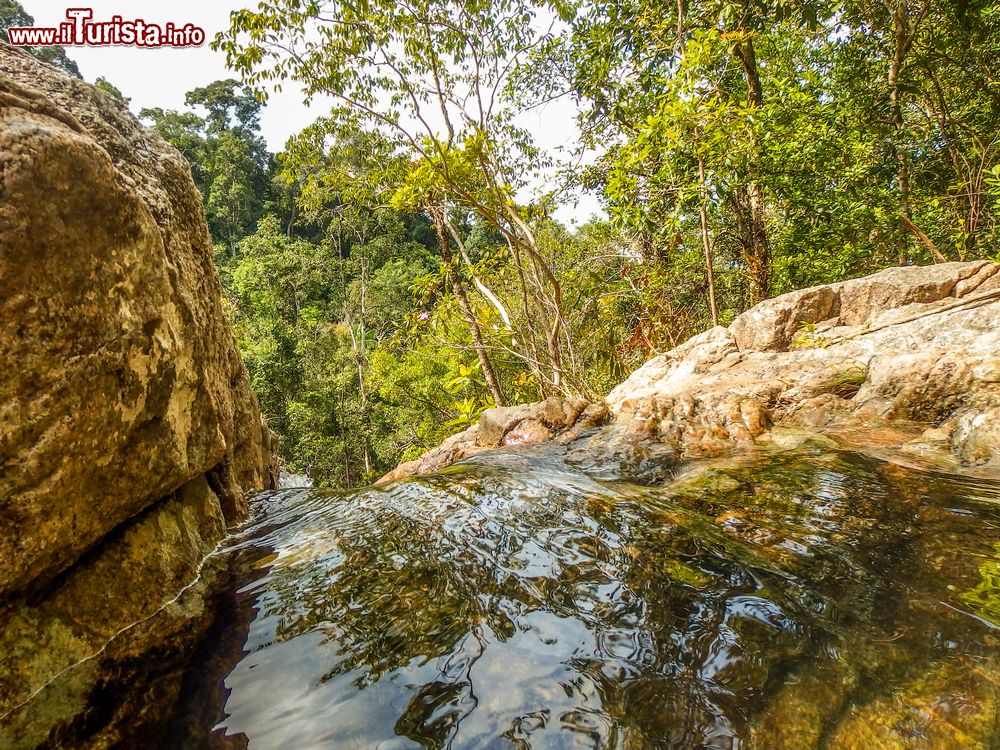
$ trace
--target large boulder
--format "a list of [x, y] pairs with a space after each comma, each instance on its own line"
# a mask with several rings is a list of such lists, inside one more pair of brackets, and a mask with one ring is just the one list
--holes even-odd
[[1000, 265], [986, 261], [891, 269], [863, 278], [795, 292], [765, 301], [737, 318], [730, 327], [713, 329], [644, 364], [607, 396], [611, 412], [637, 435], [669, 441], [688, 456], [725, 451], [737, 444], [769, 439], [772, 425], [838, 432], [858, 440], [863, 428], [877, 428], [884, 441], [883, 425], [907, 425], [911, 430], [891, 433], [912, 438], [898, 447], [913, 454], [927, 453], [934, 442], [967, 468], [1000, 468], [1000, 434], [994, 425], [1000, 402]]
[[200, 197], [191, 179], [189, 165], [177, 151], [143, 127], [112, 97], [6, 46], [0, 53], [0, 355], [6, 370], [0, 390], [0, 596], [51, 579], [112, 530], [189, 481], [207, 475], [231, 523], [245, 513], [244, 491], [266, 483], [267, 441], [256, 403], [224, 314]]
[[[5, 371], [0, 382], [0, 716], [9, 716], [71, 664], [101, 652], [104, 640], [172, 601], [197, 573], [201, 559], [246, 512], [246, 491], [273, 483], [270, 440], [225, 316], [200, 198], [182, 155], [139, 123], [118, 100], [9, 46], [0, 45], [0, 359]], [[0, 746], [18, 746], [16, 738], [0, 737]]]
[[867, 277], [795, 291], [763, 302], [738, 316], [728, 328], [740, 351], [776, 351], [787, 350], [805, 326], [832, 320], [844, 326], [864, 325], [880, 313], [901, 308], [914, 303], [933, 303], [949, 298], [958, 298], [983, 285], [996, 273], [998, 266], [986, 260], [969, 263], [945, 263], [933, 266], [891, 268]]

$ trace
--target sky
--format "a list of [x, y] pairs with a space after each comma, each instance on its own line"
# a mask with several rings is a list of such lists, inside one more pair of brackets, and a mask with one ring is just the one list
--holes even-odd
[[[207, 42], [200, 48], [79, 47], [67, 47], [67, 56], [76, 61], [85, 80], [92, 82], [103, 76], [131, 100], [130, 107], [134, 114], [145, 108], [183, 109], [185, 92], [219, 79], [237, 77], [226, 68], [224, 53], [211, 50]], [[208, 40], [227, 27], [231, 10], [251, 4], [255, 5], [258, 0], [173, 0], [169, 3], [114, 0], [89, 0], [85, 7], [93, 7], [93, 20], [100, 21], [119, 15], [126, 19], [140, 18], [151, 23], [173, 22], [176, 27], [191, 23], [204, 29]], [[324, 113], [319, 103], [308, 108], [302, 103], [301, 89], [290, 83], [284, 85], [283, 91], [271, 96], [261, 118], [261, 131], [271, 151], [281, 151], [287, 139]], [[567, 96], [551, 104], [528, 113], [521, 124], [534, 134], [537, 144], [545, 149], [555, 149], [574, 140], [577, 132], [574, 120], [576, 109]], [[25, 10], [34, 17], [36, 27], [56, 26], [66, 20], [66, 8], [83, 6], [78, 0], [21, 0]], [[557, 218], [568, 224], [583, 223], [593, 214], [601, 214], [598, 200], [593, 195], [580, 195], [575, 205], [565, 206], [556, 213]]]

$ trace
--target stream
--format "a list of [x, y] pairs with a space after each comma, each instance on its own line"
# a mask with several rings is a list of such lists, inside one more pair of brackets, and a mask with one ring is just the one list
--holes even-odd
[[681, 463], [664, 454], [595, 459], [593, 450], [552, 445], [490, 452], [429, 476], [356, 491], [284, 489], [255, 497], [253, 522], [234, 535], [223, 552], [229, 571], [227, 603], [189, 670], [164, 747], [394, 749], [745, 748], [1000, 748], [1000, 483], [906, 468], [862, 454], [817, 448]]

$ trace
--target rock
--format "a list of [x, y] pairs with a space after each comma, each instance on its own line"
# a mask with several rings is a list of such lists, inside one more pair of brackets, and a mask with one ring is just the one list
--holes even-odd
[[965, 411], [955, 419], [955, 427], [949, 436], [950, 446], [964, 464], [980, 467], [1000, 468], [1000, 414], [1000, 408], [992, 408], [984, 411], [973, 409]]
[[729, 329], [740, 351], [780, 351], [788, 348], [802, 324], [814, 324], [834, 317], [838, 311], [840, 302], [838, 295], [832, 286], [821, 286], [801, 290], [770, 300], [766, 300], [740, 315], [734, 320]]
[[575, 426], [586, 428], [593, 428], [604, 424], [611, 418], [610, 410], [606, 402], [601, 401], [589, 404], [583, 411]]
[[374, 484], [381, 484], [406, 477], [432, 472], [450, 465], [456, 461], [484, 450], [478, 443], [478, 438], [481, 428], [481, 424], [477, 424], [446, 439], [440, 446], [424, 453], [416, 459], [401, 464], [377, 480]]
[[480, 417], [477, 445], [486, 448], [496, 447], [505, 443], [505, 437], [521, 423], [527, 421], [536, 421], [542, 426], [558, 431], [572, 426], [588, 404], [584, 399], [551, 397], [544, 401], [508, 407], [496, 407], [485, 410]]
[[556, 436], [576, 438], [584, 431], [605, 422], [610, 415], [605, 403], [591, 404], [580, 398], [551, 397], [543, 401], [507, 407], [496, 407], [484, 410], [476, 425], [447, 439], [442, 445], [423, 454], [416, 459], [401, 464], [378, 480], [376, 484], [437, 470], [457, 461], [488, 449], [504, 446], [524, 445], [548, 440]]
[[913, 266], [890, 268], [870, 276], [831, 285], [839, 297], [840, 312], [838, 316], [839, 324], [848, 326], [861, 325], [871, 320], [881, 311], [899, 308], [912, 303], [933, 303], [952, 296], [958, 283], [974, 277], [984, 269], [996, 265], [986, 261], [968, 263], [956, 262], [919, 267]]
[[[156, 507], [105, 542], [86, 566], [75, 566], [52, 594], [36, 605], [20, 602], [9, 608], [0, 630], [0, 714], [26, 703], [53, 680], [99, 653], [119, 632], [153, 616], [195, 579], [203, 560], [224, 533], [225, 523], [218, 500], [203, 475], [185, 485]], [[0, 724], [0, 747], [37, 746], [45, 737], [28, 742], [21, 734], [39, 731], [39, 723], [13, 721], [9, 718]], [[66, 712], [67, 719], [86, 709], [92, 681], [88, 680], [61, 691], [55, 700], [71, 702], [71, 706], [53, 706], [52, 713]]]
[[628, 401], [627, 412], [622, 418], [634, 439], [655, 439], [671, 446], [685, 457], [701, 457], [718, 455], [730, 449], [736, 444], [750, 443], [769, 428], [772, 420], [770, 410], [757, 399], [737, 393], [718, 392], [702, 396], [688, 391], [673, 395], [648, 396], [638, 401]]
[[737, 343], [729, 330], [722, 327], [715, 327], [692, 338], [669, 352], [652, 359], [631, 374], [628, 380], [611, 391], [606, 400], [613, 412], [625, 399], [636, 400], [660, 392], [680, 391], [690, 383], [697, 382], [697, 377], [723, 362], [734, 364], [739, 360]]
[[[586, 430], [611, 419], [619, 423], [617, 436], [628, 443], [657, 442], [683, 457], [715, 456], [750, 444], [771, 442], [772, 427], [814, 431], [818, 438], [881, 452], [898, 449], [940, 466], [986, 469], [1000, 465], [1000, 367], [1000, 266], [987, 260], [922, 267], [891, 268], [868, 277], [797, 291], [766, 301], [737, 317], [729, 328], [715, 327], [648, 361], [608, 395], [605, 403], [581, 407], [570, 400], [557, 399], [483, 412], [474, 446], [480, 450], [553, 438], [565, 444], [581, 438]], [[447, 457], [434, 450], [404, 471], [423, 470], [468, 454], [452, 450]], [[948, 439], [918, 439], [920, 430], [946, 428]], [[802, 322], [812, 326], [803, 336]], [[929, 456], [947, 450], [951, 455]]]
[[245, 514], [244, 491], [267, 483], [268, 439], [221, 304], [221, 293], [199, 195], [181, 154], [144, 128], [115, 99], [6, 45], [0, 51], [0, 237], [0, 356], [11, 376], [0, 382], [0, 495], [7, 500], [0, 512], [0, 596], [51, 580], [116, 527], [198, 476], [208, 476], [231, 523]]
[[501, 444], [506, 433], [514, 427], [529, 412], [524, 406], [516, 407], [499, 407], [487, 409], [481, 414], [478, 425], [479, 431], [476, 443], [482, 447], [497, 447]]
[[1000, 288], [1000, 265], [989, 263], [980, 268], [976, 273], [961, 280], [956, 284], [951, 296], [960, 299], [971, 294], [988, 292]]
[[729, 329], [740, 351], [785, 351], [791, 346], [803, 324], [829, 323], [838, 326], [855, 326], [873, 322], [878, 313], [898, 309], [914, 303], [933, 303], [949, 297], [959, 298], [984, 285], [996, 272], [997, 266], [987, 261], [970, 263], [946, 263], [933, 266], [891, 268], [864, 278], [800, 290], [765, 301], [735, 318]]
[[[866, 278], [829, 285], [832, 295], [819, 288], [792, 293], [765, 302], [736, 319], [730, 329], [713, 329], [648, 362], [609, 395], [608, 401], [616, 419], [647, 423], [654, 402], [659, 424], [654, 430], [648, 423], [635, 430], [678, 446], [688, 455], [711, 453], [763, 436], [773, 423], [820, 430], [875, 429], [899, 421], [938, 425], [961, 414], [960, 424], [952, 434], [951, 449], [968, 466], [989, 466], [1000, 453], [1000, 431], [991, 427], [994, 412], [1000, 405], [1000, 293], [989, 285], [1000, 276], [997, 265], [983, 261], [887, 270]], [[822, 338], [815, 347], [789, 350], [792, 320], [822, 324]], [[817, 321], [825, 313], [834, 317]]]
[[[166, 640], [146, 619], [194, 585], [203, 559], [225, 534], [225, 527], [246, 517], [246, 491], [274, 484], [272, 438], [264, 425], [221, 304], [221, 291], [199, 195], [183, 157], [156, 135], [144, 129], [120, 101], [17, 50], [0, 43], [0, 359], [8, 370], [0, 383], [0, 701], [0, 717], [36, 716], [30, 730], [72, 745], [74, 719], [90, 691], [109, 677], [108, 640], [123, 630], [130, 634], [127, 649], [135, 660]], [[77, 662], [64, 701], [39, 688]], [[176, 635], [189, 627], [180, 616], [171, 632]]]
[[784, 410], [782, 424], [787, 427], [798, 427], [816, 429], [822, 428], [836, 423], [845, 416], [849, 414], [853, 406], [849, 401], [831, 393], [824, 393], [799, 401], [794, 401]]
[[544, 441], [552, 437], [552, 432], [546, 427], [545, 423], [537, 419], [525, 419], [520, 422], [504, 436], [502, 444], [508, 446], [525, 445]]

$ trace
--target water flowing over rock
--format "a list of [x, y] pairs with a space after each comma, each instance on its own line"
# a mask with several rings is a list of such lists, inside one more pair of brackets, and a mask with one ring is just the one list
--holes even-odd
[[[6, 370], [0, 383], [0, 719], [0, 746], [32, 746], [46, 738], [30, 734], [51, 726], [50, 742], [85, 703], [91, 686], [107, 676], [108, 660], [95, 658], [115, 634], [153, 616], [192, 581], [203, 557], [246, 512], [245, 491], [274, 485], [270, 440], [226, 319], [200, 199], [184, 157], [137, 121], [118, 100], [11, 47], [0, 45], [0, 358]], [[91, 658], [88, 677], [68, 686], [54, 703], [45, 692], [54, 679]], [[130, 646], [133, 653], [157, 641], [150, 633]], [[29, 723], [30, 713], [48, 718]]]
[[458, 460], [492, 448], [539, 443], [559, 435], [560, 440], [570, 440], [581, 432], [605, 423], [609, 415], [607, 406], [603, 403], [590, 404], [585, 399], [550, 397], [544, 401], [509, 407], [498, 407], [485, 410], [476, 425], [445, 440], [442, 445], [409, 462], [404, 463], [380, 479], [381, 483], [408, 476], [425, 473], [445, 467]]
[[458, 459], [504, 443], [511, 434], [521, 443], [553, 438], [566, 442], [610, 417], [617, 425], [601, 444], [654, 442], [674, 449], [679, 457], [715, 456], [746, 445], [793, 440], [795, 432], [823, 433], [856, 447], [888, 448], [913, 459], [966, 470], [994, 471], [1000, 467], [1000, 271], [1000, 265], [985, 260], [888, 269], [868, 277], [796, 291], [763, 302], [737, 317], [729, 327], [715, 327], [648, 361], [611, 392], [604, 403], [575, 408], [536, 426], [537, 414], [552, 414], [558, 399], [531, 405], [486, 410], [476, 425], [414, 461], [402, 465], [383, 480], [436, 470]]

